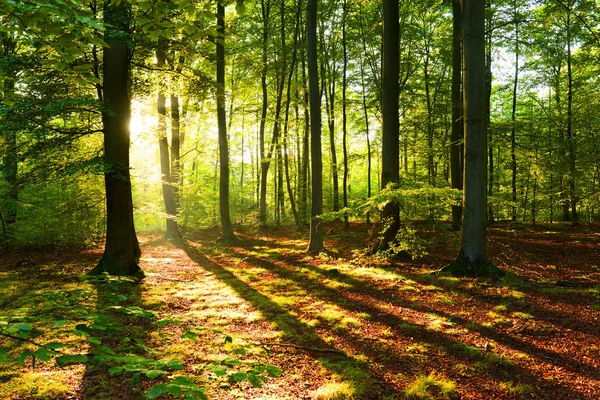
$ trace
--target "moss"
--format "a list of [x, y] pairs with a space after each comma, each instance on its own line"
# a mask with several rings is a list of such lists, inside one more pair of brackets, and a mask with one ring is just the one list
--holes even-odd
[[462, 251], [455, 260], [448, 265], [443, 267], [439, 272], [440, 274], [453, 276], [456, 277], [464, 277], [487, 278], [491, 279], [494, 281], [498, 281], [506, 275], [506, 273], [491, 263], [487, 260], [478, 260], [474, 262], [463, 256]]

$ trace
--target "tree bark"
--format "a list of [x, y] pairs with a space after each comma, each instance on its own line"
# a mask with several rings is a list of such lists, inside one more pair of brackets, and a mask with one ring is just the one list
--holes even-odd
[[[343, 137], [342, 141], [343, 153], [343, 207], [348, 208], [348, 160], [347, 137], [347, 94], [346, 96], [347, 88], [347, 68], [348, 62], [346, 30], [347, 8], [347, 0], [344, 0], [343, 5], [342, 30], [343, 58], [342, 97], [342, 113]], [[349, 221], [347, 211], [344, 214], [344, 226], [349, 228]]]
[[308, 57], [309, 93], [310, 97], [311, 153], [311, 181], [312, 185], [311, 204], [310, 237], [308, 249], [309, 252], [317, 252], [323, 250], [323, 230], [321, 217], [322, 211], [322, 160], [321, 137], [321, 108], [319, 86], [317, 51], [317, 0], [308, 0], [307, 5], [307, 23]]
[[107, 1], [104, 6], [104, 21], [107, 28], [105, 32], [104, 39], [109, 46], [104, 49], [103, 71], [103, 87], [104, 109], [102, 115], [104, 131], [104, 151], [107, 216], [107, 230], [104, 254], [98, 264], [89, 274], [100, 274], [104, 272], [114, 275], [144, 275], [137, 263], [141, 253], [134, 226], [130, 174], [129, 153], [130, 139], [129, 124], [131, 112], [130, 107], [130, 50], [126, 36], [129, 31], [130, 6], [124, 1], [118, 5]]
[[[464, 139], [464, 127], [461, 90], [462, 70], [462, 52], [461, 48], [462, 24], [462, 13], [460, 0], [452, 0], [453, 20], [453, 30], [452, 77], [452, 126], [450, 152], [451, 174], [451, 187], [454, 189], [462, 190], [463, 155], [461, 151], [461, 145]], [[462, 206], [452, 205], [452, 224], [454, 229], [460, 229], [462, 214]]]
[[486, 276], [497, 278], [505, 274], [488, 261], [486, 251], [486, 157], [487, 139], [485, 116], [485, 4], [479, 0], [463, 0], [463, 15], [464, 19], [463, 30], [463, 81], [466, 141], [465, 142], [465, 169], [463, 201], [464, 211], [460, 250], [456, 260], [441, 270], [444, 272], [459, 276]]
[[221, 239], [226, 242], [231, 242], [237, 240], [232, 227], [230, 215], [229, 177], [229, 152], [227, 132], [225, 104], [225, 44], [225, 7], [219, 3], [217, 6], [217, 27], [218, 37], [216, 43], [217, 69], [216, 73], [217, 95], [218, 140], [219, 142], [219, 164], [220, 168], [219, 185], [219, 195], [220, 217], [222, 233]]
[[[166, 230], [165, 237], [169, 239], [181, 237], [180, 236], [176, 220], [177, 208], [175, 197], [175, 182], [172, 178], [169, 144], [167, 135], [166, 114], [166, 99], [160, 84], [157, 99], [158, 125], [158, 138], [163, 199], [165, 204], [166, 222]], [[164, 48], [164, 43], [159, 43], [159, 48], [156, 53], [157, 61], [157, 69], [162, 69], [166, 63], [166, 51]]]
[[515, 21], [515, 66], [513, 84], [512, 113], [511, 111], [511, 166], [512, 178], [511, 182], [512, 194], [512, 200], [513, 204], [512, 209], [512, 221], [517, 221], [517, 211], [516, 207], [517, 201], [517, 173], [516, 150], [516, 120], [517, 98], [519, 71], [519, 36], [518, 21], [516, 21], [517, 12], [515, 3], [514, 17]]
[[[383, 0], [383, 30], [382, 73], [382, 156], [381, 185], [382, 189], [399, 183], [399, 114], [398, 110], [399, 98], [399, 6], [397, 0]], [[384, 225], [377, 251], [384, 251], [389, 249], [391, 244], [395, 239], [400, 227], [399, 204], [394, 201], [389, 201], [382, 210], [382, 220]]]
[[267, 72], [268, 68], [268, 39], [269, 35], [268, 28], [268, 23], [270, 15], [270, 0], [262, 0], [261, 5], [263, 28], [262, 68], [261, 75], [262, 101], [262, 107], [259, 132], [259, 147], [260, 171], [258, 184], [259, 188], [259, 225], [264, 228], [267, 222], [266, 187], [266, 180], [264, 170], [268, 172], [268, 168], [263, 165], [266, 161], [264, 152], [265, 142], [265, 133], [266, 119], [268, 108]]

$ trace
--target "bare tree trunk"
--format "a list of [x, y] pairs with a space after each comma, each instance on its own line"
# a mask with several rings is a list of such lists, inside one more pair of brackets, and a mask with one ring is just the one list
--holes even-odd
[[[383, 0], [383, 30], [382, 73], [382, 115], [383, 119], [382, 136], [382, 158], [381, 181], [382, 189], [399, 183], [399, 114], [398, 110], [399, 96], [399, 6], [397, 0]], [[388, 201], [382, 211], [382, 220], [384, 225], [379, 246], [378, 251], [388, 250], [395, 239], [400, 226], [399, 205], [396, 201]]]
[[515, 3], [514, 15], [515, 23], [515, 65], [513, 85], [512, 111], [511, 114], [511, 166], [512, 178], [511, 182], [512, 194], [512, 200], [513, 204], [512, 209], [512, 221], [517, 221], [517, 215], [516, 207], [517, 201], [517, 173], [516, 150], [516, 120], [517, 98], [517, 93], [519, 73], [519, 30], [518, 21], [516, 21], [517, 12]]
[[463, 15], [464, 19], [463, 32], [463, 68], [463, 81], [466, 141], [465, 146], [465, 178], [463, 199], [464, 215], [460, 250], [456, 260], [441, 270], [454, 275], [501, 277], [504, 273], [488, 261], [486, 251], [486, 156], [487, 142], [485, 104], [485, 4], [479, 0], [463, 0]]
[[312, 175], [311, 180], [312, 184], [311, 207], [310, 236], [308, 251], [311, 252], [323, 251], [323, 230], [321, 217], [322, 211], [322, 160], [321, 137], [321, 109], [319, 87], [317, 45], [317, 0], [308, 0], [307, 11], [308, 66], [310, 103], [311, 141], [311, 160], [312, 166], [311, 171]]
[[[343, 54], [343, 70], [342, 93], [342, 103], [343, 125], [343, 163], [344, 167], [343, 176], [343, 207], [348, 208], [348, 161], [347, 138], [347, 100], [346, 96], [347, 86], [347, 67], [348, 61], [347, 46], [346, 29], [347, 7], [347, 0], [344, 0], [343, 5], [342, 30]], [[344, 226], [349, 227], [348, 213], [344, 213]]]
[[[451, 175], [451, 188], [462, 190], [463, 186], [462, 176], [463, 168], [461, 145], [464, 139], [464, 127], [461, 90], [462, 70], [461, 32], [462, 26], [462, 13], [460, 0], [452, 0], [453, 20], [453, 56], [452, 87], [452, 127], [450, 151]], [[455, 229], [460, 229], [462, 216], [462, 206], [452, 206], [452, 224]]]
[[130, 107], [130, 50], [126, 36], [129, 31], [129, 20], [130, 12], [129, 5], [124, 2], [118, 5], [106, 2], [104, 6], [104, 21], [107, 27], [103, 38], [109, 46], [104, 48], [103, 71], [103, 87], [104, 109], [102, 115], [104, 131], [104, 149], [107, 216], [107, 229], [105, 249], [102, 257], [98, 264], [89, 274], [100, 274], [104, 272], [114, 275], [144, 275], [137, 263], [141, 255], [141, 252], [135, 230], [133, 218], [133, 206], [131, 189], [129, 155], [130, 139], [129, 124], [131, 112]]
[[221, 238], [226, 242], [231, 242], [237, 240], [232, 227], [230, 215], [229, 192], [229, 151], [226, 120], [225, 103], [225, 50], [224, 46], [225, 38], [225, 7], [219, 3], [217, 6], [217, 21], [219, 38], [216, 42], [217, 70], [216, 72], [218, 130], [220, 175], [219, 184], [219, 194], [220, 216], [222, 232]]
[[270, 14], [270, 10], [271, 4], [270, 0], [261, 0], [261, 4], [263, 28], [262, 71], [261, 74], [262, 101], [262, 107], [260, 123], [259, 138], [260, 169], [259, 182], [259, 224], [262, 228], [266, 226], [267, 218], [266, 193], [266, 187], [267, 183], [264, 177], [268, 171], [268, 166], [263, 165], [268, 161], [265, 158], [264, 148], [265, 146], [265, 129], [268, 106], [267, 74], [268, 64], [268, 25]]

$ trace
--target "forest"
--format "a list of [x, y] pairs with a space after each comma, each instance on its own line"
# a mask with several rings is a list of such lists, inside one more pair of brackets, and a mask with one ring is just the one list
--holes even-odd
[[600, 2], [589, 0], [0, 0], [0, 399], [323, 399], [599, 399], [600, 391]]

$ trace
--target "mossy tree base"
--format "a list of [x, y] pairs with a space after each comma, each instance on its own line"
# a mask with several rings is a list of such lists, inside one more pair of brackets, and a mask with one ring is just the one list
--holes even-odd
[[504, 277], [507, 274], [502, 270], [487, 260], [482, 260], [480, 259], [474, 262], [464, 256], [462, 251], [454, 261], [440, 269], [439, 273], [459, 277], [479, 277], [488, 278], [497, 281]]
[[128, 276], [134, 276], [141, 279], [145, 276], [143, 271], [136, 262], [110, 262], [103, 257], [98, 263], [92, 270], [88, 272], [88, 275], [100, 275], [104, 273], [108, 273], [109, 275]]

